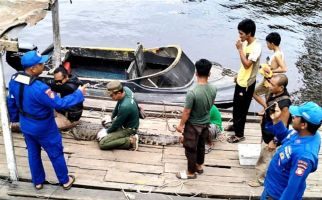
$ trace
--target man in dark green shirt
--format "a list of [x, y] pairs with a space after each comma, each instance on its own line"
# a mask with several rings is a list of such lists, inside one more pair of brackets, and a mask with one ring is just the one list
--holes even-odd
[[107, 92], [110, 97], [117, 102], [112, 114], [112, 122], [111, 126], [107, 130], [107, 135], [103, 137], [99, 138], [99, 147], [103, 150], [108, 150], [117, 148], [120, 149], [128, 149], [137, 150], [138, 146], [138, 139], [137, 130], [139, 126], [139, 113], [137, 104], [134, 98], [133, 92], [127, 87], [122, 86], [121, 82], [117, 81], [110, 81], [107, 86]]
[[196, 171], [199, 175], [203, 173], [203, 166], [205, 154], [205, 144], [209, 136], [210, 110], [213, 104], [216, 94], [216, 88], [208, 84], [208, 78], [210, 75], [210, 70], [212, 66], [211, 62], [205, 59], [201, 59], [195, 63], [197, 74], [196, 72], [197, 80], [197, 84], [192, 90], [187, 93], [186, 100], [181, 120], [177, 127], [177, 131], [183, 134], [183, 145], [185, 149], [185, 154], [187, 158], [188, 162], [188, 171], [181, 172], [176, 174], [177, 177], [183, 179], [192, 178], [196, 178]]

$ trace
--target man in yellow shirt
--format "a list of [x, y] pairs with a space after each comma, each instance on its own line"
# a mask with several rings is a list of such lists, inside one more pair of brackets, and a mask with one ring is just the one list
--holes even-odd
[[239, 38], [236, 43], [236, 47], [239, 53], [241, 64], [237, 77], [234, 95], [233, 106], [233, 125], [231, 125], [224, 130], [229, 131], [234, 131], [235, 135], [231, 136], [226, 140], [230, 143], [235, 143], [241, 141], [245, 139], [244, 134], [244, 130], [246, 119], [247, 114], [254, 91], [256, 82], [256, 75], [258, 71], [260, 61], [261, 51], [261, 46], [255, 37], [256, 26], [253, 20], [249, 19], [245, 19], [238, 24]]

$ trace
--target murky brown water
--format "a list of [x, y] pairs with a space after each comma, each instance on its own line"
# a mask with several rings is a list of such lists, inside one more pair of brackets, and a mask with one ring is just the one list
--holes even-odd
[[[60, 1], [60, 20], [62, 40], [62, 45], [124, 47], [136, 47], [136, 43], [140, 42], [146, 47], [164, 46], [170, 44], [179, 44], [190, 58], [194, 61], [200, 58], [205, 58], [219, 62], [223, 65], [237, 70], [239, 66], [239, 57], [234, 45], [238, 36], [237, 25], [245, 17], [253, 19], [257, 25], [256, 37], [261, 41], [263, 49], [262, 61], [272, 54], [266, 47], [265, 36], [274, 30], [280, 33], [282, 37], [281, 47], [284, 51], [287, 65], [289, 70], [287, 74], [290, 80], [288, 89], [293, 93], [294, 101], [300, 102], [309, 100], [313, 100], [322, 105], [322, 96], [320, 91], [322, 87], [322, 4], [320, 0], [313, 1], [301, 0], [288, 1], [284, 0], [255, 0], [251, 1], [229, 0], [210, 0], [206, 1], [198, 0], [194, 1], [184, 0], [105, 0], [91, 1], [87, 0], [75, 0], [72, 5], [67, 1]], [[20, 36], [20, 41], [34, 43], [42, 50], [52, 41], [51, 13], [35, 27], [27, 28]]]

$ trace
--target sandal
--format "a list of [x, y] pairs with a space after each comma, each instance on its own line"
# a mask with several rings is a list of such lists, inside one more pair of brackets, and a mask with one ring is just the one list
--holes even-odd
[[66, 186], [63, 185], [63, 189], [68, 190], [71, 188], [76, 179], [74, 175], [68, 175], [70, 179], [71, 178], [72, 179], [71, 183], [70, 183]]
[[245, 140], [245, 137], [238, 137], [234, 135], [232, 137], [231, 135], [228, 139], [227, 137], [227, 142], [230, 143], [237, 143]]
[[205, 148], [205, 154], [206, 154], [210, 153], [213, 149], [212, 146], [206, 145]]
[[197, 175], [196, 174], [190, 175], [188, 175], [186, 171], [180, 171], [182, 172], [177, 172], [176, 175], [177, 178], [180, 179], [196, 179], [197, 177]]
[[35, 189], [38, 190], [44, 189], [43, 188], [43, 184], [37, 184], [39, 185], [35, 185]]

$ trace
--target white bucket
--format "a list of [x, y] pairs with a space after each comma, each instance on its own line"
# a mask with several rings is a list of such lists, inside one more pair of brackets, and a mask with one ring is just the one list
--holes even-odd
[[238, 144], [239, 159], [240, 165], [256, 165], [257, 162], [260, 154], [261, 148], [261, 144]]

